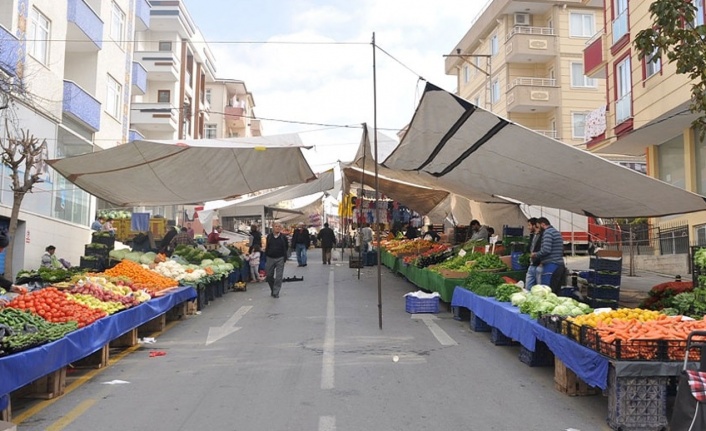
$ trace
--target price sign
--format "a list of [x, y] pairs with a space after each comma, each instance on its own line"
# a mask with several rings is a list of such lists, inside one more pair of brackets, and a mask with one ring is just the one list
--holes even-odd
[[464, 257], [466, 255], [466, 251], [463, 249], [461, 249], [458, 254], [460, 257]]

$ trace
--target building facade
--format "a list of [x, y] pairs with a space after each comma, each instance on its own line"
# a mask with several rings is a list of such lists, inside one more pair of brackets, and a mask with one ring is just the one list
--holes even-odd
[[[697, 117], [689, 111], [692, 83], [687, 75], [677, 73], [676, 64], [669, 64], [665, 56], [653, 55], [640, 60], [633, 43], [636, 35], [640, 30], [651, 27], [653, 20], [649, 12], [650, 3], [622, 0], [596, 1], [584, 0], [585, 5], [602, 7], [606, 23], [589, 42], [584, 49], [585, 72], [590, 77], [604, 81], [606, 85], [605, 98], [601, 106], [589, 115], [590, 120], [588, 149], [599, 154], [618, 153], [646, 156], [648, 175], [676, 186], [706, 196], [706, 144], [690, 124]], [[684, 226], [681, 234], [689, 237], [692, 244], [706, 245], [706, 212], [659, 218], [652, 221], [656, 225]], [[694, 25], [703, 25], [706, 19], [703, 0], [692, 0], [697, 10]], [[685, 243], [679, 251], [686, 253], [689, 244]]]
[[603, 81], [584, 76], [583, 47], [602, 23], [602, 8], [577, 1], [536, 1], [494, 0], [481, 12], [466, 34], [445, 59], [446, 74], [457, 76], [457, 94], [481, 107], [535, 131], [578, 147], [584, 147], [586, 115], [605, 101], [605, 87]]

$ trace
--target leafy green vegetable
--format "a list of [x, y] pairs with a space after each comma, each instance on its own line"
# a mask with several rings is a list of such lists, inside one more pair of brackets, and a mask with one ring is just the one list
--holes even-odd
[[474, 263], [472, 267], [474, 270], [489, 269], [507, 269], [507, 266], [503, 262], [498, 255], [492, 254], [483, 254], [476, 258]]
[[522, 291], [522, 288], [514, 284], [505, 283], [498, 286], [495, 290], [495, 297], [497, 301], [504, 302], [508, 302], [511, 300], [511, 296], [514, 294]]

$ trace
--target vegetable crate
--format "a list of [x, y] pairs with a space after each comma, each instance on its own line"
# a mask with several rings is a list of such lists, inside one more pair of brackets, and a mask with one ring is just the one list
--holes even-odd
[[514, 271], [526, 270], [527, 266], [521, 264], [520, 261], [521, 256], [525, 253], [517, 251], [516, 251], [512, 251], [514, 252], [511, 252], [511, 269]]
[[655, 431], [667, 429], [667, 390], [668, 377], [664, 376], [646, 377], [618, 377], [613, 366], [610, 365], [608, 383], [608, 425], [615, 430], [634, 431]]
[[362, 268], [363, 266], [360, 256], [351, 254], [349, 257], [349, 268]]
[[104, 261], [102, 258], [92, 259], [88, 259], [84, 256], [80, 256], [80, 268], [98, 271], [102, 271], [104, 268]]
[[110, 250], [106, 247], [93, 247], [90, 245], [85, 245], [84, 251], [84, 255], [87, 256], [97, 256], [105, 258], [107, 258]]
[[540, 325], [546, 328], [555, 333], [562, 333], [562, 323], [564, 320], [563, 316], [546, 314], [539, 317], [538, 322]]
[[470, 309], [470, 329], [476, 332], [490, 332], [491, 328], [485, 321], [480, 318]]
[[508, 346], [513, 344], [513, 340], [505, 335], [496, 327], [491, 327], [490, 339], [493, 344], [497, 346]]
[[468, 321], [470, 318], [470, 311], [468, 308], [464, 307], [457, 306], [453, 306], [452, 309], [453, 317], [455, 320], [462, 321]]
[[531, 367], [541, 367], [554, 365], [554, 355], [553, 353], [544, 342], [537, 340], [535, 344], [535, 350], [534, 352], [521, 345], [519, 356], [519, 360], [523, 363]]
[[375, 251], [369, 251], [363, 254], [364, 261], [364, 265], [367, 266], [373, 266], [377, 265], [377, 252]]
[[596, 271], [610, 271], [620, 273], [622, 270], [622, 258], [615, 259], [591, 257], [589, 263], [589, 269]]
[[592, 308], [609, 308], [616, 309], [619, 307], [618, 300], [613, 300], [594, 298], [588, 297], [589, 306]]
[[558, 359], [555, 359], [555, 373], [554, 375], [555, 389], [570, 396], [587, 396], [599, 394], [601, 392], [600, 388], [590, 386], [578, 377], [572, 370], [568, 369], [562, 361]]
[[587, 296], [593, 299], [604, 299], [614, 301], [618, 301], [620, 292], [619, 288], [611, 285], [601, 285], [597, 286], [593, 285], [589, 285], [587, 289]]
[[407, 313], [415, 314], [424, 313], [439, 313], [439, 297], [429, 298], [418, 298], [410, 295], [405, 297], [406, 299], [406, 304], [405, 309]]
[[598, 285], [603, 285], [620, 286], [621, 282], [621, 277], [620, 273], [614, 274], [601, 273], [596, 271], [589, 271], [587, 275], [587, 280], [589, 284]]
[[115, 238], [111, 236], [107, 236], [97, 235], [94, 233], [92, 236], [92, 242], [106, 245], [111, 251], [114, 247], [115, 243]]

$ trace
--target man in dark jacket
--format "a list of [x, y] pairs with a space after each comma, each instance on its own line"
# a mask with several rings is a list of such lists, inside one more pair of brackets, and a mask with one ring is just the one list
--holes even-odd
[[303, 223], [300, 223], [297, 228], [294, 232], [292, 236], [292, 245], [294, 246], [297, 258], [298, 266], [301, 267], [307, 267], [307, 251], [310, 246], [311, 242], [310, 236], [308, 232]]
[[[538, 219], [533, 217], [528, 220], [529, 232], [530, 230], [529, 243], [526, 252], [531, 255], [541, 250], [542, 232], [538, 223]], [[528, 290], [538, 282], [541, 278], [541, 272], [540, 259], [535, 257], [536, 258], [530, 258], [530, 265], [526, 275], [525, 286]]]
[[285, 262], [288, 248], [288, 242], [286, 236], [280, 232], [282, 227], [280, 223], [273, 224], [273, 232], [269, 234], [266, 239], [265, 255], [266, 257], [265, 269], [266, 273], [266, 280], [271, 290], [271, 296], [275, 298], [279, 298], [279, 294], [281, 289]]
[[322, 250], [322, 258], [323, 264], [331, 264], [331, 258], [332, 250], [336, 242], [336, 237], [334, 231], [329, 227], [328, 223], [324, 223], [324, 227], [318, 233], [317, 237], [320, 241]]
[[254, 245], [259, 245], [257, 246], [262, 247], [262, 235], [260, 231], [259, 233], [258, 226], [254, 223], [251, 227], [250, 233], [252, 237], [252, 241], [249, 247], [248, 254], [251, 254], [253, 249]]

